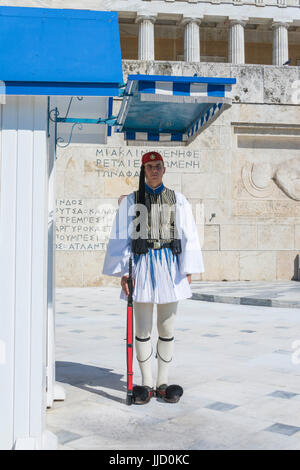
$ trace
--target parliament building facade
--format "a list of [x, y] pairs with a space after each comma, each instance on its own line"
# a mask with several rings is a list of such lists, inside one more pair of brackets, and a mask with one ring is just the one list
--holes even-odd
[[[232, 105], [188, 146], [171, 146], [155, 144], [155, 149], [161, 152], [166, 163], [165, 185], [183, 193], [192, 204], [200, 235], [204, 257], [205, 273], [193, 276], [193, 280], [282, 280], [299, 279], [300, 223], [300, 0], [216, 0], [206, 1], [148, 0], [72, 1], [72, 0], [4, 2], [8, 5], [105, 10], [118, 11], [124, 82], [129, 74], [135, 74], [237, 78], [232, 90]], [[111, 129], [102, 143], [73, 143], [57, 150], [56, 177], [57, 218], [56, 223], [56, 287], [109, 285], [115, 281], [101, 274], [107, 241], [120, 195], [128, 194], [137, 188], [141, 156], [150, 146], [127, 145], [122, 136]], [[122, 98], [114, 98], [112, 112], [116, 116]]]

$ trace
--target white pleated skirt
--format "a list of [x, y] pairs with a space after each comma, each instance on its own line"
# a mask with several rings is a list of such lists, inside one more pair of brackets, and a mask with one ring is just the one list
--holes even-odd
[[[192, 292], [186, 275], [180, 273], [178, 256], [172, 254], [171, 248], [163, 248], [159, 250], [149, 249], [148, 254], [138, 255], [133, 255], [133, 276], [135, 280], [135, 284], [133, 294], [133, 301], [137, 302], [163, 304], [183, 300], [192, 296]], [[122, 289], [120, 298], [127, 301], [127, 297]]]

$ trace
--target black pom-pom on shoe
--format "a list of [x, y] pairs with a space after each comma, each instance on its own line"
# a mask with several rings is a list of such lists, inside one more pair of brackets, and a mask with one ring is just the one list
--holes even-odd
[[147, 386], [134, 386], [133, 389], [133, 403], [138, 405], [147, 404], [154, 395], [154, 389]]
[[163, 384], [157, 388], [156, 391], [156, 397], [161, 398], [165, 401], [169, 403], [177, 403], [180, 399], [183, 394], [183, 389], [181, 386], [177, 385], [171, 385], [167, 386], [166, 384]]
[[183, 394], [183, 389], [181, 386], [177, 385], [171, 385], [166, 388], [165, 399], [168, 402], [173, 403], [177, 403], [180, 399]]

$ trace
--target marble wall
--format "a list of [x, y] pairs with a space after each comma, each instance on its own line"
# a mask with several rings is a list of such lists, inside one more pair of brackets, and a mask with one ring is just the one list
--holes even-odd
[[[164, 182], [167, 186], [184, 193], [192, 205], [204, 254], [205, 274], [194, 275], [192, 279], [215, 280], [279, 280], [292, 279], [295, 275], [297, 258], [300, 248], [300, 93], [294, 83], [300, 79], [299, 67], [249, 66], [234, 66], [229, 64], [123, 61], [125, 82], [128, 73], [145, 73], [179, 75], [236, 76], [237, 84], [232, 91], [233, 105], [187, 147], [156, 147], [163, 154], [167, 168]], [[119, 284], [119, 280], [100, 275], [111, 225], [121, 194], [128, 194], [137, 188], [141, 154], [150, 148], [125, 146], [122, 135], [114, 134], [102, 145], [75, 144], [59, 150], [56, 167], [56, 191], [57, 205], [56, 228], [56, 286], [94, 286]], [[114, 99], [114, 114], [118, 109], [121, 100]]]

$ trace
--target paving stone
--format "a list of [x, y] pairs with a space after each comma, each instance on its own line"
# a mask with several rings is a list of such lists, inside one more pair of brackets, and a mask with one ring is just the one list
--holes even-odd
[[69, 431], [61, 430], [60, 430], [56, 432], [56, 435], [58, 438], [59, 443], [64, 444], [73, 441], [77, 439], [82, 438], [82, 435], [73, 433]]
[[291, 353], [291, 351], [280, 349], [276, 350], [273, 352], [277, 354], [290, 355]]
[[300, 427], [293, 426], [280, 423], [276, 423], [271, 426], [265, 429], [267, 431], [282, 434], [290, 436], [300, 431]]
[[227, 403], [217, 402], [215, 402], [207, 406], [206, 407], [206, 408], [219, 411], [226, 411], [231, 410], [235, 408], [237, 408], [238, 405], [235, 405]]
[[290, 399], [300, 394], [285, 391], [281, 390], [278, 390], [268, 395], [271, 396], [280, 398], [289, 399]]

